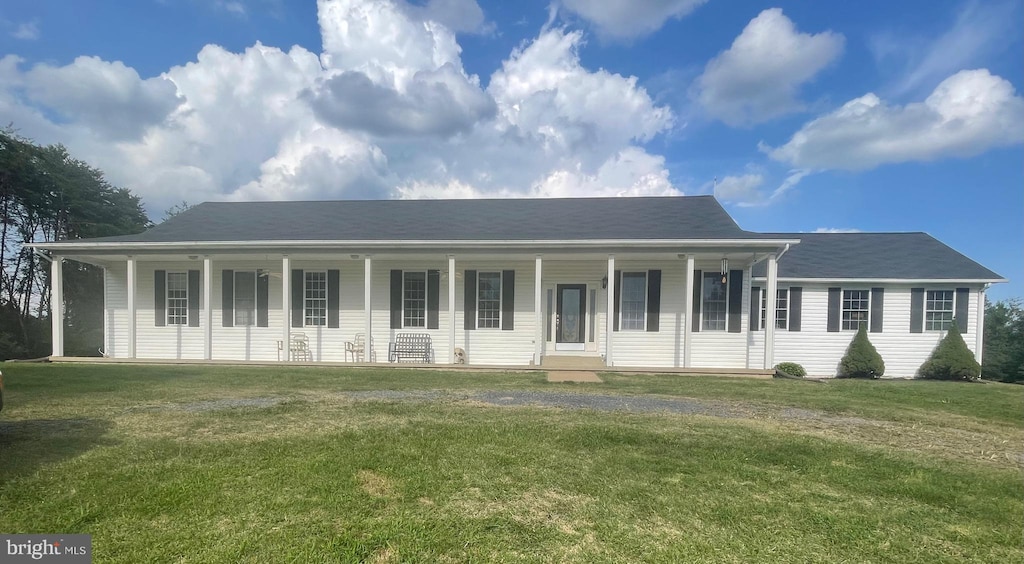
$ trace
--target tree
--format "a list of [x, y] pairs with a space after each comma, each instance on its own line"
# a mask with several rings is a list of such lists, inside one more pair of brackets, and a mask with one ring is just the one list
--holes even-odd
[[865, 324], [861, 324], [857, 332], [840, 362], [838, 377], [843, 378], [878, 378], [884, 375], [885, 367], [883, 359], [869, 340]]
[[[139, 198], [126, 189], [113, 187], [105, 179], [102, 172], [71, 156], [62, 145], [40, 146], [18, 135], [12, 128], [0, 130], [0, 359], [29, 356], [43, 356], [49, 352], [50, 265], [24, 244], [35, 242], [138, 233], [150, 225]], [[74, 262], [65, 264], [66, 353], [79, 355], [94, 354], [102, 343], [102, 271], [95, 267]]]
[[955, 319], [948, 328], [947, 333], [939, 343], [925, 362], [919, 369], [918, 373], [921, 378], [945, 380], [970, 380], [977, 379], [981, 374], [981, 367], [967, 346], [962, 337]]
[[163, 222], [182, 213], [190, 209], [195, 206], [186, 200], [182, 200], [181, 202], [176, 204], [165, 210], [164, 215]]
[[1024, 310], [1020, 299], [1011, 299], [987, 304], [985, 313], [982, 374], [985, 379], [999, 380], [1007, 382], [1024, 381]]

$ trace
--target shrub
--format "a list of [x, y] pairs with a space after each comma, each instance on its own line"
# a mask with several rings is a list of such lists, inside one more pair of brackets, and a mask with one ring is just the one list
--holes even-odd
[[792, 362], [783, 362], [775, 365], [775, 370], [779, 371], [791, 376], [800, 377], [806, 376], [806, 371], [800, 364]]
[[945, 335], [919, 370], [918, 374], [921, 378], [943, 380], [970, 380], [980, 378], [981, 368], [974, 355], [968, 348], [954, 320]]
[[839, 365], [838, 378], [879, 378], [884, 374], [885, 368], [884, 361], [873, 345], [869, 342], [866, 326], [862, 324], [850, 344]]

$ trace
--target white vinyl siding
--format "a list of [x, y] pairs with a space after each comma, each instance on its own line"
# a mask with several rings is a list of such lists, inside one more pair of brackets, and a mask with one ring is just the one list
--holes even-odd
[[256, 324], [256, 271], [251, 271], [234, 271], [233, 306], [234, 326], [251, 326]]
[[166, 272], [166, 318], [167, 325], [188, 325], [188, 274], [186, 270], [185, 272]]
[[841, 319], [841, 328], [844, 330], [857, 330], [862, 325], [868, 326], [869, 320], [870, 290], [842, 290]]
[[952, 324], [954, 317], [954, 300], [955, 292], [952, 290], [929, 290], [926, 292], [925, 309], [925, 330], [930, 331], [946, 331]]
[[477, 301], [477, 328], [500, 328], [502, 303], [501, 298], [501, 283], [502, 277], [501, 272], [479, 272], [478, 276]]
[[623, 272], [622, 277], [622, 286], [620, 294], [620, 329], [625, 331], [636, 330], [645, 330], [647, 278], [646, 272]]
[[403, 272], [403, 327], [422, 328], [426, 327], [426, 313], [427, 279], [426, 272]]

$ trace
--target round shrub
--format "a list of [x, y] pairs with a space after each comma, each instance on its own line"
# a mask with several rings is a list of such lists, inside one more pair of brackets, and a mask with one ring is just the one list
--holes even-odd
[[806, 370], [800, 364], [793, 362], [783, 362], [775, 365], [775, 370], [786, 374], [790, 376], [799, 377], [806, 377]]
[[839, 365], [838, 378], [879, 378], [884, 374], [885, 366], [882, 358], [868, 338], [866, 326], [862, 324], [850, 344]]
[[930, 356], [920, 368], [918, 372], [919, 377], [927, 379], [946, 380], [971, 380], [979, 378], [981, 373], [981, 367], [964, 341], [957, 325], [954, 319], [946, 334], [933, 351]]

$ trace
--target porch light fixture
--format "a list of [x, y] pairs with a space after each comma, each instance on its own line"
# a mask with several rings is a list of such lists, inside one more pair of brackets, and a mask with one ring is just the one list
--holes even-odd
[[728, 280], [727, 276], [728, 274], [728, 259], [723, 257], [721, 264], [722, 284], [726, 284]]
[[602, 289], [607, 289], [608, 283], [608, 277], [604, 276], [601, 281], [601, 285]]

